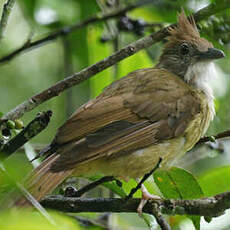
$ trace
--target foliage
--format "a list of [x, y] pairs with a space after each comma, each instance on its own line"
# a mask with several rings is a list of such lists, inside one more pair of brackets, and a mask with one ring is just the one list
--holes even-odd
[[[200, 198], [203, 196], [203, 192], [195, 177], [190, 173], [182, 169], [174, 167], [170, 168], [172, 169], [166, 170], [161, 170], [157, 171], [154, 175], [154, 178], [155, 182], [159, 188], [165, 198], [184, 199], [193, 199]], [[193, 223], [196, 228], [196, 230], [200, 230], [200, 217], [198, 216], [192, 216], [188, 217], [193, 221]]]
[[48, 230], [55, 230], [59, 229], [66, 230], [79, 230], [83, 229], [77, 224], [77, 222], [70, 218], [60, 214], [56, 213], [49, 213], [50, 217], [52, 220], [52, 222], [43, 217], [38, 213], [36, 212], [32, 212], [29, 210], [15, 210], [17, 209], [2, 213], [1, 212], [0, 219], [0, 227], [1, 229], [10, 230], [32, 230], [30, 229], [37, 230], [41, 229]]

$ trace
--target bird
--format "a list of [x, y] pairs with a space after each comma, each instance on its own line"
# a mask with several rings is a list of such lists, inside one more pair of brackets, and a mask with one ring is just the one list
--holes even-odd
[[[110, 176], [127, 181], [132, 178], [137, 180], [150, 171], [157, 163], [160, 157], [163, 159], [161, 167], [166, 168], [171, 167], [176, 160], [192, 148], [208, 129], [210, 122], [215, 117], [214, 97], [210, 82], [215, 74], [215, 67], [212, 61], [225, 57], [224, 52], [213, 47], [212, 43], [201, 37], [193, 17], [187, 17], [183, 10], [178, 15], [178, 21], [177, 25], [169, 27], [167, 41], [158, 62], [155, 67], [140, 69], [130, 73], [126, 76], [115, 81], [105, 88], [101, 94], [80, 107], [72, 115], [58, 130], [52, 142], [45, 150], [47, 157], [38, 167], [33, 170], [25, 181], [24, 185], [34, 198], [39, 201], [52, 191], [69, 176], [90, 176], [98, 174], [106, 176]], [[142, 187], [143, 196], [141, 200], [145, 201], [153, 197]], [[25, 198], [20, 198], [17, 204], [26, 204]], [[143, 203], [138, 210], [141, 211]]]

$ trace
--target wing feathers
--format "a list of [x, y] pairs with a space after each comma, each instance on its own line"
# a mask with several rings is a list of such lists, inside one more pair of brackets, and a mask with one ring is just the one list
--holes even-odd
[[[145, 122], [138, 125], [139, 127], [135, 126], [136, 131], [129, 129], [129, 133], [121, 137], [115, 138], [111, 141], [102, 145], [98, 146], [94, 148], [89, 146], [86, 140], [75, 146], [67, 152], [60, 152], [59, 157], [52, 165], [51, 170], [55, 172], [61, 171], [64, 169], [72, 169], [77, 164], [97, 159], [102, 157], [106, 157], [116, 153], [127, 152], [133, 151], [139, 148], [142, 148], [150, 145], [156, 142], [156, 140], [154, 137], [161, 123], [153, 123]], [[58, 150], [61, 151], [61, 148]]]
[[139, 117], [127, 108], [124, 108], [123, 101], [121, 97], [116, 96], [111, 98], [104, 98], [100, 100], [94, 100], [90, 102], [90, 106], [87, 108], [88, 102], [85, 106], [81, 107], [79, 113], [76, 113], [76, 115], [71, 117], [63, 126], [59, 128], [55, 141], [59, 144], [65, 143], [74, 140], [78, 140], [83, 137], [87, 134], [92, 133], [104, 126], [110, 123], [121, 120], [126, 120], [131, 122], [135, 122], [139, 120]]
[[155, 69], [151, 68], [131, 73], [130, 75], [115, 82], [105, 89], [103, 93], [95, 99], [82, 106], [58, 131], [55, 141], [58, 145], [58, 159], [52, 164], [51, 169], [55, 172], [74, 168], [78, 164], [100, 158], [111, 156], [118, 156], [122, 153], [129, 153], [133, 151], [183, 134], [188, 126], [189, 122], [200, 112], [200, 100], [196, 96], [190, 86], [178, 77], [173, 74], [161, 69]]

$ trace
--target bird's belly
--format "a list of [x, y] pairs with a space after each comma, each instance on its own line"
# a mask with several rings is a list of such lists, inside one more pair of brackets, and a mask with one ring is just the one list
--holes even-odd
[[79, 166], [75, 174], [77, 175], [81, 174], [85, 175], [89, 175], [102, 174], [106, 176], [108, 175], [112, 175], [121, 179], [128, 180], [131, 178], [140, 178], [145, 174], [152, 170], [157, 163], [161, 156], [163, 160], [161, 166], [163, 167], [167, 167], [171, 165], [175, 159], [183, 153], [183, 147], [185, 143], [185, 137], [180, 137], [169, 140], [138, 150], [134, 151], [133, 153], [125, 154], [119, 157], [113, 156], [102, 159], [100, 159], [80, 165]]
[[185, 142], [185, 137], [179, 137], [156, 144], [149, 147], [134, 151], [133, 153], [122, 157], [122, 158], [113, 159], [112, 161], [108, 160], [108, 164], [111, 165], [110, 172], [111, 168], [115, 175], [123, 179], [127, 180], [131, 178], [138, 178], [151, 171], [158, 162], [161, 156], [163, 160], [161, 166], [166, 167], [170, 166], [177, 157], [182, 154], [182, 150]]

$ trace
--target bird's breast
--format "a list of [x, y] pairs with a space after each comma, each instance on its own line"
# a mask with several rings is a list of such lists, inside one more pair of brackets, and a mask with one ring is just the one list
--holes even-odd
[[185, 135], [184, 136], [186, 140], [184, 147], [184, 152], [186, 152], [190, 150], [199, 140], [206, 132], [209, 126], [210, 122], [213, 118], [215, 113], [213, 99], [211, 102], [209, 97], [208, 99], [205, 94], [201, 92], [198, 92], [197, 94], [200, 101], [201, 108], [200, 111], [188, 125], [185, 131]]

